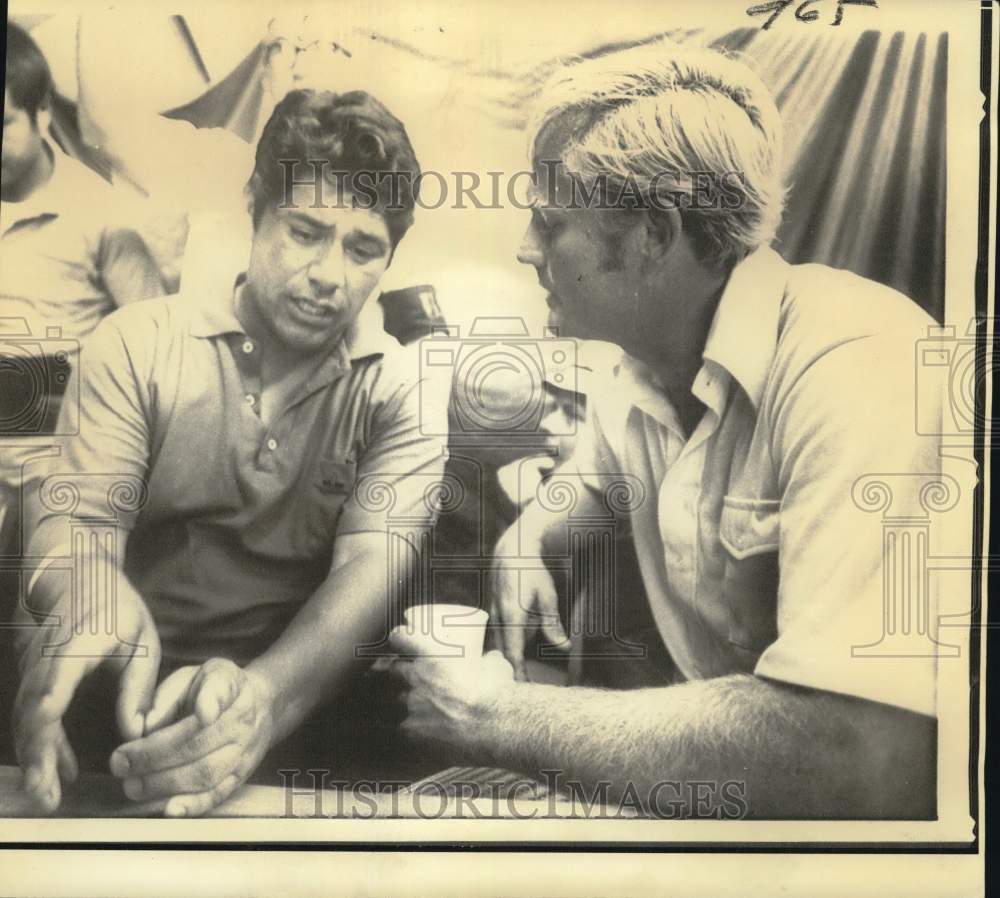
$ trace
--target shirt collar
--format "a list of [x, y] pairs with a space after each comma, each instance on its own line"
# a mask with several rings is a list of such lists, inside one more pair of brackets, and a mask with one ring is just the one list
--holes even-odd
[[736, 265], [730, 275], [709, 330], [703, 357], [722, 367], [743, 387], [756, 409], [759, 405], [776, 350], [779, 314], [789, 265], [772, 249], [764, 246]]
[[[692, 392], [719, 416], [722, 412], [729, 378], [737, 379], [757, 409], [761, 398], [776, 348], [778, 319], [789, 264], [770, 248], [761, 248], [736, 265], [731, 273], [712, 321], [703, 354], [704, 363], [692, 387]], [[614, 371], [620, 395], [628, 395], [629, 403], [664, 424], [670, 425], [675, 419], [675, 414], [658, 378], [646, 364], [623, 352]]]
[[[232, 278], [224, 278], [215, 287], [187, 298], [194, 306], [191, 332], [194, 337], [212, 337], [235, 333], [244, 334], [244, 329], [235, 313], [235, 288], [246, 275], [242, 273]], [[385, 331], [381, 306], [370, 295], [331, 356], [353, 361], [376, 355], [383, 355], [393, 348], [399, 348], [399, 342]]]

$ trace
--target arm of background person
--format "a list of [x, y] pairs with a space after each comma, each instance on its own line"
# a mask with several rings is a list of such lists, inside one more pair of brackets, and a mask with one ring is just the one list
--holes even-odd
[[126, 227], [113, 227], [104, 232], [100, 254], [99, 269], [105, 287], [117, 306], [121, 306], [130, 302], [162, 295], [166, 292], [160, 271], [142, 236], [134, 229]]
[[[574, 440], [572, 454], [540, 482], [535, 476], [514, 485], [512, 497], [523, 509], [516, 521], [501, 535], [494, 550], [489, 585], [491, 623], [488, 633], [488, 645], [500, 649], [513, 666], [518, 679], [526, 679], [525, 646], [538, 629], [550, 644], [568, 650], [570, 645], [561, 621], [558, 596], [554, 580], [545, 563], [545, 557], [567, 557], [570, 553], [568, 524], [571, 517], [606, 517], [610, 511], [602, 499], [610, 486], [624, 477], [605, 438], [593, 405]], [[513, 478], [520, 481], [530, 469], [530, 459], [524, 459]]]

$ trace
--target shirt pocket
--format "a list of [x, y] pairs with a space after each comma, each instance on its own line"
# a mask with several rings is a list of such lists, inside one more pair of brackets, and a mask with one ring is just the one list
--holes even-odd
[[308, 499], [301, 511], [305, 549], [308, 554], [332, 550], [333, 540], [342, 509], [353, 494], [357, 479], [357, 463], [351, 458], [327, 457], [319, 460], [313, 471], [307, 491]]
[[724, 599], [729, 609], [729, 642], [758, 654], [777, 639], [778, 552], [780, 535], [779, 504], [777, 500], [748, 499], [726, 496], [723, 501], [719, 532], [720, 541], [725, 551], [725, 566], [723, 586]]

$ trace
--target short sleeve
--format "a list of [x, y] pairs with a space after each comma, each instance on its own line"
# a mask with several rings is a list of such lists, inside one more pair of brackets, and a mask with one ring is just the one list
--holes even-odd
[[392, 378], [391, 369], [403, 369], [389, 396], [374, 403], [366, 450], [358, 460], [354, 491], [344, 506], [338, 523], [337, 534], [378, 531], [387, 532], [395, 525], [427, 529], [434, 525], [441, 505], [450, 502], [452, 486], [444, 476], [446, 458], [448, 390], [450, 385], [446, 379], [410, 376], [410, 363], [416, 359], [415, 351], [402, 350], [397, 358], [383, 362], [388, 381]]
[[[941, 465], [937, 438], [917, 434], [915, 424], [914, 328], [855, 339], [832, 348], [809, 365], [785, 394], [775, 401], [772, 451], [778, 472], [780, 504], [778, 638], [760, 656], [755, 672], [761, 676], [898, 706], [926, 714], [935, 714], [935, 604], [927, 583], [904, 583], [915, 571], [916, 552], [926, 552], [928, 514], [920, 500], [927, 484], [938, 481]], [[872, 496], [889, 495], [890, 505], [882, 509]], [[893, 530], [893, 521], [908, 525]], [[937, 399], [921, 396], [925, 404]]]
[[59, 552], [68, 545], [72, 520], [105, 520], [126, 531], [131, 529], [144, 496], [149, 454], [149, 431], [142, 387], [125, 339], [111, 318], [103, 321], [84, 343], [61, 408], [59, 437], [53, 438], [59, 452], [46, 462], [26, 499], [26, 518], [31, 531], [28, 554], [37, 558]]

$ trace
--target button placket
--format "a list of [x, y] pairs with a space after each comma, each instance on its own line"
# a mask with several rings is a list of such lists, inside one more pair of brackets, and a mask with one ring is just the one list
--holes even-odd
[[242, 379], [244, 390], [244, 401], [247, 407], [259, 417], [260, 413], [260, 368], [261, 354], [259, 346], [248, 336], [236, 334], [233, 342], [234, 358]]

